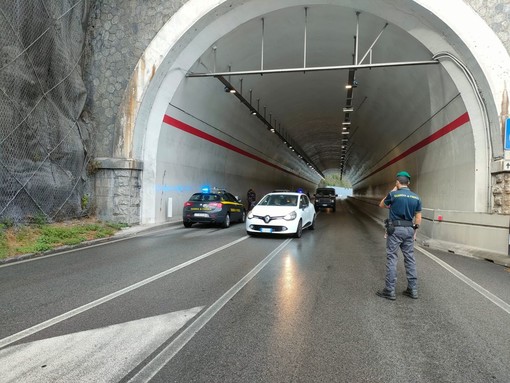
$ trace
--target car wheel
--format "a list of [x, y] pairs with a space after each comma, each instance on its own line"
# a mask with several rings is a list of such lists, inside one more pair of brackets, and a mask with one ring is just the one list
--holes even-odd
[[313, 217], [312, 220], [311, 225], [309, 227], [310, 230], [314, 230], [315, 228], [315, 217]]
[[227, 213], [227, 216], [226, 214], [225, 219], [222, 225], [223, 228], [227, 228], [229, 227], [231, 222], [230, 221], [230, 213]]
[[192, 225], [192, 223], [190, 222], [183, 222], [184, 227], [186, 228], [190, 228]]
[[297, 230], [295, 234], [293, 235], [297, 238], [300, 238], [302, 235], [302, 220], [300, 220], [298, 224]]
[[244, 223], [246, 220], [246, 212], [243, 208], [242, 216], [240, 222]]

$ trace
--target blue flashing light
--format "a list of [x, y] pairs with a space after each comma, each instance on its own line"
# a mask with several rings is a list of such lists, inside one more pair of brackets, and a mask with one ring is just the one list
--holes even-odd
[[302, 188], [298, 188], [297, 191], [299, 193], [303, 193], [303, 189]]
[[201, 189], [202, 193], [210, 193], [210, 187], [208, 186], [203, 186]]

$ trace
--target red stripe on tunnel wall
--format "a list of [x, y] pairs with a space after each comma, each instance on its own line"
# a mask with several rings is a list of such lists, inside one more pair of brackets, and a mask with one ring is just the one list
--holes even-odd
[[437, 131], [428, 137], [419, 142], [385, 164], [375, 170], [357, 182], [358, 183], [373, 175], [397, 162], [440, 138], [449, 133], [460, 127], [470, 121], [468, 113], [466, 112], [456, 119], [447, 125]]
[[203, 139], [247, 157], [274, 168], [292, 175], [307, 181], [309, 181], [299, 175], [289, 171], [264, 159], [246, 151], [218, 138], [213, 136], [165, 114], [163, 121], [165, 123], [183, 131]]

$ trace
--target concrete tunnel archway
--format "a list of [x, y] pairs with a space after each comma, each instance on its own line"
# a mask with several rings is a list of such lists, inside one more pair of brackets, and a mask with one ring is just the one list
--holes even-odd
[[[140, 61], [131, 81], [136, 83], [131, 102], [140, 103], [135, 124], [126, 124], [123, 134], [128, 145], [118, 149], [120, 155], [144, 160], [141, 223], [163, 222], [165, 218], [167, 197], [173, 196], [177, 215], [184, 199], [199, 185], [221, 183], [224, 172], [232, 176], [229, 188], [241, 195], [254, 182], [269, 190], [276, 186], [303, 186], [310, 189], [322, 178], [249, 115], [248, 109], [223, 91], [223, 85], [216, 79], [191, 79], [184, 76], [201, 68], [212, 72], [211, 47], [216, 46], [216, 66], [236, 65], [236, 70], [255, 69], [260, 60], [260, 46], [239, 43], [244, 39], [261, 43], [256, 27], [264, 16], [268, 35], [272, 21], [283, 21], [276, 34], [293, 24], [303, 25], [302, 19], [295, 21], [306, 5], [310, 21], [315, 14], [324, 26], [324, 16], [345, 18], [335, 37], [346, 39], [339, 46], [350, 44], [350, 49], [339, 53], [352, 57], [352, 37], [356, 10], [360, 12], [365, 49], [386, 21], [390, 24], [392, 39], [378, 52], [385, 61], [399, 61], [406, 52], [417, 54], [407, 60], [429, 59], [438, 52], [450, 52], [465, 65], [459, 65], [452, 59], [441, 59], [438, 66], [399, 68], [396, 90], [389, 92], [394, 76], [391, 69], [357, 71], [357, 79], [367, 87], [365, 95], [358, 86], [359, 103], [375, 102], [352, 121], [357, 127], [359, 149], [353, 148], [344, 174], [354, 183], [355, 193], [368, 198], [380, 197], [388, 188], [397, 169], [405, 168], [415, 175], [413, 186], [428, 203], [428, 208], [484, 212], [490, 212], [491, 161], [502, 156], [497, 94], [503, 94], [502, 80], [507, 76], [508, 55], [495, 35], [465, 3], [458, 1], [439, 6], [433, 1], [409, 1], [396, 8], [390, 1], [359, 1], [354, 9], [350, 1], [339, 0], [293, 1], [192, 1], [186, 3], [159, 33]], [[282, 80], [267, 79], [274, 75], [258, 76], [256, 82], [244, 77], [244, 97], [248, 89], [272, 111], [270, 120], [275, 119], [312, 160], [320, 172], [333, 170], [340, 156], [339, 126], [342, 120], [341, 106], [345, 99], [346, 70], [322, 75], [281, 75]], [[308, 98], [303, 94], [289, 102], [290, 95], [303, 92], [293, 84], [298, 81], [319, 93], [322, 84], [337, 83], [334, 93], [316, 99], [326, 119], [311, 120], [318, 128], [311, 130], [308, 124], [300, 126], [297, 120], [311, 117], [301, 113]], [[329, 49], [308, 36], [309, 66], [321, 66], [320, 53]], [[291, 64], [266, 46], [265, 67], [297, 67]], [[261, 87], [268, 87], [271, 81], [286, 90], [283, 97], [270, 97], [274, 89], [256, 94]], [[284, 35], [289, 43], [280, 50], [292, 55], [292, 35]], [[297, 42], [304, 37], [300, 36], [294, 42], [295, 49], [304, 49]], [[415, 104], [402, 107], [403, 102], [412, 99]], [[471, 74], [477, 81], [474, 85], [465, 73]], [[363, 19], [370, 23], [370, 29], [363, 25]]]

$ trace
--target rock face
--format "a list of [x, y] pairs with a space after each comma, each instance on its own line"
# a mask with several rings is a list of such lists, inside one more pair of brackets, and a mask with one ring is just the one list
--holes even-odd
[[87, 212], [90, 202], [87, 169], [89, 159], [90, 133], [82, 115], [87, 96], [82, 74], [81, 64], [90, 5], [88, 1], [80, 2], [74, 7], [68, 2], [35, 1], [10, 1], [2, 5], [0, 28], [0, 147], [0, 221], [22, 222], [32, 219], [56, 220], [80, 216]]

